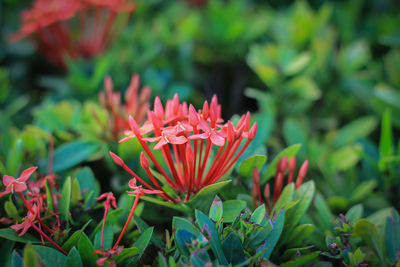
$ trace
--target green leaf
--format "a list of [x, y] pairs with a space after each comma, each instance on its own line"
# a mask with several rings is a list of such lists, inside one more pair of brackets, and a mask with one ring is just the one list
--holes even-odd
[[[133, 216], [136, 224], [140, 232], [142, 233], [150, 227], [147, 223], [138, 216], [135, 213]], [[156, 235], [152, 235], [151, 240], [152, 243], [162, 249], [165, 247], [165, 243]]]
[[314, 260], [315, 259], [317, 259], [320, 253], [321, 252], [317, 251], [315, 252], [314, 252], [301, 256], [289, 261], [282, 264], [280, 265], [283, 267], [292, 267], [303, 266], [304, 264]]
[[135, 247], [130, 247], [132, 248], [127, 248], [123, 249], [121, 253], [120, 254], [115, 256], [114, 259], [117, 264], [121, 263], [121, 262], [138, 254], [139, 253], [139, 249]]
[[275, 173], [276, 167], [278, 163], [278, 161], [282, 159], [286, 155], [289, 159], [295, 156], [301, 147], [301, 144], [295, 144], [297, 145], [293, 145], [280, 152], [273, 160], [262, 177], [261, 182], [262, 184], [267, 182], [271, 176], [272, 177]]
[[23, 266], [26, 267], [38, 267], [40, 266], [39, 262], [39, 258], [33, 247], [29, 242], [24, 248], [23, 253]]
[[54, 212], [54, 208], [52, 194], [50, 188], [48, 184], [48, 182], [46, 179], [45, 184], [46, 191], [46, 195], [47, 199], [46, 197], [47, 206], [49, 210]]
[[72, 249], [72, 247], [77, 246], [78, 242], [86, 227], [90, 224], [91, 220], [89, 220], [80, 230], [75, 232], [69, 237], [67, 241], [65, 241], [62, 247], [64, 250], [68, 251]]
[[45, 266], [64, 266], [66, 258], [66, 256], [57, 250], [49, 247], [35, 245], [34, 247], [33, 245], [34, 250], [39, 254], [41, 261]]
[[81, 194], [80, 187], [79, 183], [77, 179], [74, 179], [72, 183], [71, 194], [71, 205], [76, 205], [81, 199]]
[[374, 180], [369, 180], [371, 181], [367, 181], [363, 182], [357, 186], [351, 195], [350, 199], [349, 200], [354, 203], [360, 202], [361, 201], [368, 197], [373, 191], [376, 186], [376, 181]]
[[233, 231], [226, 238], [223, 242], [222, 247], [225, 256], [228, 262], [229, 263], [234, 265], [239, 264], [244, 261], [245, 261], [245, 256], [243, 251], [243, 247], [240, 240]]
[[230, 180], [225, 180], [227, 181], [218, 182], [207, 186], [202, 188], [188, 203], [193, 209], [197, 208], [201, 209], [205, 209], [205, 205], [208, 209], [215, 195], [224, 187], [229, 183], [232, 181]]
[[184, 229], [180, 229], [175, 233], [175, 237], [176, 245], [181, 254], [187, 257], [190, 256], [190, 253], [188, 245], [192, 243], [192, 239], [193, 241], [196, 237], [192, 234]]
[[212, 262], [206, 250], [204, 249], [199, 249], [201, 250], [194, 251], [190, 256], [190, 262], [193, 266], [198, 267], [208, 266], [212, 266]]
[[23, 258], [18, 254], [16, 250], [14, 250], [12, 254], [12, 267], [23, 267]]
[[[75, 141], [68, 143], [64, 144], [57, 148], [54, 153], [53, 172], [57, 173], [68, 169], [75, 166], [80, 163], [84, 161], [95, 152], [97, 151], [98, 145], [94, 143], [83, 141]], [[42, 162], [42, 169], [47, 169], [48, 161]]]
[[192, 209], [186, 205], [182, 203], [174, 203], [168, 202], [164, 200], [161, 200], [157, 198], [153, 197], [143, 196], [141, 199], [155, 204], [170, 208], [170, 209], [174, 209], [184, 213], [192, 213]]
[[294, 183], [289, 183], [291, 184], [286, 185], [281, 194], [279, 198], [275, 204], [272, 212], [278, 212], [283, 208], [285, 208], [288, 204], [294, 200], [294, 195], [295, 187]]
[[85, 233], [82, 233], [79, 239], [77, 244], [77, 248], [82, 260], [83, 265], [86, 267], [97, 267], [96, 260], [99, 257], [93, 254], [94, 250], [95, 250], [93, 245]]
[[217, 258], [220, 264], [225, 265], [227, 265], [227, 261], [225, 257], [222, 249], [221, 242], [219, 235], [216, 229], [215, 225], [205, 214], [198, 210], [195, 211], [196, 222], [202, 230], [206, 232], [206, 236], [210, 241], [210, 245], [213, 252]]
[[15, 220], [17, 220], [19, 217], [18, 211], [13, 202], [11, 201], [6, 201], [4, 205], [4, 209], [8, 217], [10, 217]]
[[242, 200], [228, 200], [224, 202], [223, 203], [223, 222], [226, 223], [232, 223], [246, 207], [246, 202]]
[[146, 229], [137, 240], [135, 243], [135, 246], [139, 251], [138, 255], [134, 256], [129, 262], [129, 266], [134, 266], [139, 260], [143, 254], [145, 250], [149, 244], [151, 237], [153, 233], [154, 228], [153, 227], [149, 227], [151, 228]]
[[76, 176], [76, 180], [79, 182], [80, 190], [82, 193], [87, 194], [93, 192], [93, 193], [87, 201], [85, 206], [88, 207], [92, 206], [96, 202], [95, 198], [99, 195], [100, 191], [100, 187], [94, 176], [93, 172], [92, 171], [89, 167], [85, 167], [81, 169], [80, 169]]
[[347, 170], [350, 168], [354, 167], [358, 162], [360, 158], [360, 152], [363, 148], [359, 145], [347, 145], [333, 152], [329, 157], [327, 166], [329, 167], [329, 170], [333, 172]]
[[[107, 213], [106, 223], [113, 225], [117, 223], [123, 212], [123, 208], [119, 208], [114, 210], [109, 210], [108, 215]], [[90, 237], [93, 239], [95, 234], [96, 233], [101, 230], [103, 222], [103, 220], [101, 220], [97, 225], [92, 234]]]
[[223, 205], [221, 199], [217, 196], [215, 196], [214, 200], [210, 208], [209, 214], [209, 218], [213, 220], [215, 222], [220, 222], [221, 218], [222, 220], [223, 210]]
[[4, 229], [0, 229], [0, 237], [3, 238], [14, 241], [24, 243], [41, 243], [41, 241], [37, 239], [28, 233], [27, 233], [22, 236], [18, 236], [18, 234], [13, 229], [9, 228], [2, 228]]
[[0, 262], [5, 266], [10, 266], [10, 265], [12, 258], [12, 253], [15, 245], [15, 241], [7, 240], [1, 240], [0, 249]]
[[172, 222], [172, 228], [177, 231], [182, 229], [187, 231], [196, 236], [200, 233], [199, 232], [196, 227], [194, 227], [192, 223], [188, 220], [184, 218], [174, 216]]
[[359, 237], [370, 247], [374, 250], [376, 254], [379, 258], [382, 264], [384, 264], [384, 260], [381, 241], [378, 235], [377, 229], [376, 228], [371, 222], [366, 219], [360, 219], [356, 224], [354, 228], [354, 235]]
[[362, 218], [363, 214], [363, 206], [362, 204], [358, 204], [350, 208], [347, 212], [345, 216], [348, 221], [353, 224], [355, 224], [358, 220]]
[[317, 210], [318, 216], [321, 221], [323, 224], [323, 229], [328, 230], [326, 229], [331, 229], [331, 226], [334, 219], [334, 217], [322, 195], [318, 194], [317, 194], [315, 198], [315, 202], [314, 203]]
[[17, 174], [16, 172], [22, 161], [23, 153], [23, 142], [21, 138], [19, 138], [15, 140], [15, 141], [10, 152], [9, 153], [7, 160], [6, 169], [7, 167], [7, 174], [11, 176], [16, 176]]
[[257, 249], [257, 252], [263, 251], [263, 255], [262, 257], [267, 260], [268, 260], [280, 237], [283, 229], [285, 218], [285, 213], [283, 209], [274, 219], [272, 223], [272, 230], [269, 234], [265, 241], [263, 246]]
[[61, 193], [61, 197], [59, 202], [58, 204], [60, 215], [60, 219], [67, 221], [70, 221], [68, 220], [69, 216], [69, 212], [71, 196], [71, 179], [69, 176], [64, 183]]
[[[112, 245], [113, 241], [113, 232], [112, 225], [106, 221], [106, 223], [104, 229], [103, 243], [104, 249], [110, 249]], [[99, 249], [101, 244], [101, 233], [102, 233], [101, 229], [96, 233], [94, 241], [94, 247]]]
[[303, 224], [296, 226], [294, 229], [291, 233], [286, 243], [290, 245], [290, 247], [296, 247], [303, 244], [305, 239], [309, 238], [314, 231], [315, 230], [315, 226], [311, 224]]
[[351, 122], [340, 129], [337, 136], [335, 140], [335, 145], [338, 147], [354, 143], [358, 139], [367, 137], [375, 128], [378, 122], [374, 116], [368, 116], [359, 118]]
[[385, 232], [385, 240], [386, 250], [389, 257], [392, 262], [394, 262], [398, 253], [400, 250], [400, 217], [398, 212], [394, 209], [392, 209], [392, 215], [390, 216], [386, 219]]
[[385, 157], [392, 156], [394, 152], [393, 149], [393, 138], [392, 134], [391, 117], [391, 113], [389, 109], [387, 109], [384, 114], [382, 118], [381, 133], [380, 141], [379, 146], [379, 150], [380, 156], [381, 158]]
[[67, 257], [65, 261], [65, 267], [81, 267], [83, 266], [82, 261], [80, 255], [78, 251], [74, 246], [69, 252]]
[[262, 166], [263, 166], [267, 159], [268, 158], [264, 155], [254, 155], [246, 159], [240, 164], [239, 173], [242, 177], [249, 178], [253, 177], [252, 176], [253, 171], [256, 166], [259, 171], [260, 171]]
[[289, 64], [287, 64], [283, 70], [283, 73], [288, 76], [294, 75], [306, 68], [309, 63], [310, 63], [311, 57], [310, 52], [304, 52], [294, 58]]
[[264, 219], [266, 217], [266, 213], [265, 204], [263, 204], [256, 208], [253, 212], [249, 221], [254, 223], [257, 224], [261, 224], [261, 223]]

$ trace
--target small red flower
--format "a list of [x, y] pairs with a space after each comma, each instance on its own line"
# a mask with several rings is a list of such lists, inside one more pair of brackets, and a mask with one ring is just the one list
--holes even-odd
[[127, 191], [127, 193], [134, 195], [144, 196], [146, 194], [161, 194], [164, 192], [157, 190], [153, 190], [143, 189], [141, 185], [139, 186], [137, 186], [135, 177], [134, 178], [130, 180], [128, 185], [129, 185], [130, 188], [134, 190], [132, 191]]
[[24, 235], [32, 226], [33, 225], [38, 213], [38, 207], [35, 205], [32, 206], [32, 211], [28, 211], [27, 216], [24, 218], [22, 223], [21, 224], [17, 224], [10, 226], [13, 229], [18, 232], [19, 231], [21, 231], [19, 235], [20, 236]]
[[108, 260], [110, 260], [109, 265], [111, 267], [115, 267], [117, 266], [115, 261], [111, 258], [115, 255], [119, 255], [122, 252], [123, 248], [123, 246], [118, 246], [118, 247], [106, 250], [103, 250], [95, 249], [93, 253], [95, 255], [97, 254], [105, 257], [99, 258], [96, 262], [98, 266], [104, 266], [105, 262]]
[[111, 206], [115, 208], [116, 209], [117, 207], [116, 200], [112, 192], [106, 192], [108, 193], [104, 193], [97, 198], [95, 199], [99, 201], [105, 199], [104, 204], [104, 208], [108, 210]]
[[0, 197], [1, 197], [7, 194], [15, 192], [22, 192], [28, 189], [27, 188], [26, 182], [29, 178], [35, 171], [38, 167], [32, 167], [25, 170], [21, 173], [20, 177], [16, 179], [13, 177], [8, 175], [4, 175], [3, 178], [3, 183], [6, 187], [5, 191], [4, 191], [0, 193]]

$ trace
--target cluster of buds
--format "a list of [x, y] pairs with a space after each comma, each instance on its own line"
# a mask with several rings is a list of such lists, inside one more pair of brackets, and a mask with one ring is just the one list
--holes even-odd
[[[147, 119], [140, 128], [133, 116], [129, 116], [129, 124], [131, 131], [120, 143], [136, 137], [144, 150], [141, 154], [140, 159], [141, 165], [154, 185], [148, 184], [129, 168], [120, 157], [110, 151], [110, 153], [114, 161], [140, 182], [149, 190], [158, 190], [162, 192], [160, 196], [164, 199], [173, 202], [188, 201], [191, 195], [197, 192], [204, 187], [216, 182], [230, 170], [254, 138], [257, 130], [257, 122], [250, 128], [250, 113], [242, 115], [235, 127], [231, 121], [224, 122], [221, 116], [221, 107], [218, 103], [216, 95], [212, 99], [210, 105], [205, 100], [202, 110], [197, 111], [192, 105], [188, 105], [186, 102], [180, 103], [177, 93], [172, 100], [168, 100], [164, 108], [159, 98], [156, 97], [153, 110], [148, 110]], [[172, 196], [163, 189], [155, 178], [150, 168], [150, 160], [169, 187], [175, 191], [176, 196]], [[164, 169], [156, 158], [152, 150], [160, 150], [168, 170]], [[212, 156], [212, 148], [216, 148], [214, 156]], [[151, 143], [155, 143], [154, 148], [150, 148]]]
[[[280, 196], [284, 187], [284, 183], [286, 171], [288, 170], [287, 184], [295, 182], [295, 189], [298, 189], [301, 185], [307, 173], [308, 167], [308, 160], [305, 161], [300, 168], [298, 175], [295, 181], [294, 180], [294, 173], [296, 169], [296, 158], [294, 157], [290, 160], [288, 165], [288, 157], [284, 156], [278, 163], [276, 169], [276, 173], [274, 181], [274, 185], [272, 197], [272, 206], [270, 201], [271, 196], [270, 187], [269, 183], [266, 184], [263, 193], [266, 205], [269, 212], [270, 212]], [[256, 166], [253, 171], [253, 183], [252, 192], [254, 203], [258, 206], [263, 203], [260, 187], [260, 175]]]
[[116, 23], [116, 18], [123, 13], [130, 13], [135, 9], [135, 5], [124, 0], [37, 0], [33, 5], [31, 9], [23, 11], [21, 14], [22, 26], [16, 33], [11, 36], [11, 41], [15, 42], [30, 36], [34, 37], [39, 50], [53, 63], [65, 69], [65, 64], [64, 57], [67, 56], [74, 59], [81, 57], [91, 57], [102, 52], [113, 40], [117, 39], [116, 35], [120, 32], [118, 23]]
[[112, 81], [110, 77], [106, 77], [104, 82], [105, 88], [105, 92], [101, 92], [99, 95], [99, 99], [101, 104], [108, 114], [108, 124], [106, 128], [111, 128], [111, 133], [114, 140], [119, 138], [119, 136], [129, 129], [128, 115], [133, 116], [136, 121], [140, 123], [144, 121], [146, 117], [146, 113], [150, 106], [149, 100], [151, 95], [151, 89], [147, 86], [143, 87], [139, 94], [139, 85], [140, 83], [139, 76], [136, 74], [132, 76], [130, 84], [124, 96], [124, 103], [121, 103], [121, 96], [120, 92], [114, 92], [114, 89]]
[[[3, 185], [6, 187], [4, 191], [0, 193], [0, 197], [9, 194], [17, 193], [27, 210], [28, 210], [27, 215], [21, 222], [10, 227], [16, 231], [20, 231], [19, 235], [22, 236], [31, 228], [32, 228], [39, 233], [43, 243], [45, 238], [48, 241], [61, 252], [67, 256], [67, 252], [64, 250], [48, 236], [53, 234], [55, 231], [46, 225], [43, 220], [48, 219], [40, 217], [41, 212], [45, 210], [57, 218], [57, 230], [60, 226], [60, 222], [57, 214], [53, 212], [44, 205], [46, 202], [44, 198], [45, 194], [42, 194], [40, 189], [36, 186], [42, 182], [36, 183], [28, 183], [28, 180], [32, 174], [36, 171], [37, 167], [32, 167], [25, 170], [21, 173], [20, 177], [16, 178], [8, 175], [3, 175]], [[30, 199], [26, 199], [24, 192], [30, 197]], [[40, 179], [45, 179], [45, 176]], [[48, 232], [47, 235], [44, 230]], [[34, 190], [29, 190], [33, 188]]]

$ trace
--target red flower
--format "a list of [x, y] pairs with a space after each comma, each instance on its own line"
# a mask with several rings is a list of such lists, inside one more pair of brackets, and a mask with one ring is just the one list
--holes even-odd
[[38, 167], [32, 167], [25, 170], [21, 173], [20, 177], [16, 179], [13, 177], [8, 175], [4, 175], [3, 178], [3, 183], [6, 187], [5, 191], [4, 191], [0, 193], [0, 197], [1, 197], [7, 194], [15, 192], [22, 192], [28, 189], [27, 188], [26, 182], [29, 178], [35, 171]]
[[119, 255], [122, 252], [123, 248], [122, 246], [118, 246], [118, 247], [106, 250], [101, 250], [95, 249], [93, 253], [94, 255], [96, 254], [104, 256], [104, 257], [99, 258], [96, 262], [98, 266], [104, 266], [106, 260], [110, 260], [109, 265], [111, 267], [115, 267], [117, 266], [115, 261], [111, 258], [115, 255]]
[[[106, 77], [104, 84], [105, 84], [105, 92], [101, 92], [99, 95], [100, 102], [109, 115], [109, 124], [103, 127], [107, 129], [111, 128], [111, 132], [114, 139], [119, 138], [121, 134], [128, 131], [129, 134], [129, 126], [128, 115], [134, 116], [137, 121], [142, 122], [145, 120], [146, 114], [150, 106], [149, 99], [151, 95], [151, 89], [147, 86], [143, 88], [139, 95], [139, 76], [136, 74], [132, 76], [130, 84], [125, 94], [124, 103], [121, 104], [121, 97], [120, 92], [114, 92], [111, 77]], [[142, 134], [146, 134], [144, 130]]]
[[105, 199], [104, 204], [104, 208], [108, 210], [112, 205], [116, 210], [117, 207], [116, 200], [112, 192], [106, 192], [108, 193], [104, 193], [97, 198], [95, 199], [97, 200], [101, 200]]
[[21, 224], [17, 224], [10, 226], [13, 229], [18, 232], [19, 231], [21, 231], [19, 235], [20, 236], [24, 235], [32, 226], [33, 225], [38, 213], [38, 207], [35, 205], [32, 206], [32, 211], [28, 211], [28, 213], [26, 217], [24, 218], [22, 223]]
[[135, 5], [124, 0], [38, 0], [33, 4], [32, 8], [21, 13], [22, 26], [17, 32], [10, 37], [11, 42], [15, 42], [30, 36], [34, 36], [40, 51], [53, 63], [61, 67], [65, 68], [65, 55], [74, 59], [80, 57], [90, 57], [102, 52], [115, 38], [115, 33], [118, 32], [114, 23], [115, 19], [119, 13], [130, 13], [135, 9]]
[[129, 187], [134, 190], [132, 191], [127, 191], [127, 193], [134, 195], [144, 196], [146, 194], [161, 194], [164, 192], [157, 190], [153, 190], [143, 189], [142, 186], [137, 186], [136, 183], [136, 179], [134, 178], [129, 181]]
[[[141, 154], [141, 164], [154, 185], [148, 185], [130, 169], [126, 165], [123, 160], [110, 151], [110, 153], [115, 162], [126, 170], [149, 190], [155, 190], [155, 186], [161, 193], [160, 196], [168, 201], [179, 202], [184, 195], [187, 202], [191, 194], [197, 192], [202, 188], [218, 181], [223, 175], [229, 171], [250, 143], [254, 139], [257, 129], [256, 122], [250, 129], [250, 113], [243, 115], [235, 127], [230, 121], [223, 123], [221, 116], [221, 107], [218, 103], [216, 96], [213, 97], [210, 106], [205, 102], [202, 110], [196, 111], [194, 107], [184, 102], [180, 105], [178, 94], [172, 100], [168, 100], [164, 109], [159, 98], [155, 98], [154, 108], [148, 112], [147, 121], [140, 128], [133, 117], [129, 117], [130, 134], [119, 142], [124, 142], [132, 138], [137, 138], [145, 153]], [[149, 157], [156, 169], [165, 179], [169, 186], [181, 196], [174, 198], [167, 194], [153, 177], [147, 157]], [[152, 149], [161, 151], [168, 169], [164, 170], [160, 163], [153, 154], [149, 144], [154, 142], [158, 142]], [[217, 149], [215, 156], [211, 159], [211, 151], [215, 145]]]

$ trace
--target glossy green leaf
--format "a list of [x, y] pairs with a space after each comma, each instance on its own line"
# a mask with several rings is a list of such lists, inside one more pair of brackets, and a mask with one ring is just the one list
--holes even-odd
[[332, 224], [334, 220], [335, 219], [326, 202], [322, 195], [318, 194], [317, 194], [315, 198], [315, 200], [314, 204], [317, 210], [317, 214], [319, 215], [319, 218], [323, 224], [324, 229], [331, 229]]
[[186, 205], [182, 203], [174, 203], [168, 202], [164, 200], [161, 200], [155, 197], [143, 196], [141, 199], [155, 204], [163, 206], [168, 208], [177, 210], [184, 213], [191, 213], [192, 211], [192, 209]]
[[139, 249], [135, 247], [130, 247], [132, 248], [127, 248], [123, 249], [121, 253], [120, 254], [115, 256], [114, 259], [117, 264], [118, 264], [127, 259], [133, 257], [139, 253]]
[[286, 185], [281, 194], [279, 198], [275, 204], [273, 208], [273, 212], [279, 212], [281, 209], [286, 207], [290, 202], [294, 200], [294, 195], [295, 187], [294, 183], [289, 183], [291, 184]]
[[354, 234], [359, 237], [369, 246], [374, 250], [376, 254], [379, 258], [383, 265], [384, 261], [384, 258], [382, 249], [383, 245], [379, 236], [376, 228], [371, 222], [366, 219], [360, 219], [356, 224], [354, 228]]
[[223, 202], [223, 222], [225, 223], [229, 223], [233, 222], [246, 207], [246, 202], [242, 200], [228, 200]]
[[[132, 215], [134, 216], [135, 223], [141, 233], [142, 233], [150, 227], [147, 223], [138, 216], [136, 214]], [[165, 243], [156, 235], [152, 235], [151, 240], [152, 243], [162, 249], [165, 247]]]
[[61, 193], [61, 197], [59, 201], [58, 206], [60, 214], [60, 219], [63, 220], [68, 221], [69, 216], [69, 212], [71, 196], [71, 179], [69, 176], [64, 183]]
[[16, 207], [12, 201], [6, 201], [4, 204], [4, 209], [8, 217], [9, 217], [15, 220], [19, 218], [19, 216], [18, 211]]
[[7, 240], [1, 240], [0, 247], [0, 262], [5, 266], [9, 266], [10, 262], [11, 264], [12, 257], [12, 253], [15, 245], [15, 241]]
[[88, 207], [92, 206], [96, 201], [95, 198], [99, 196], [100, 191], [100, 187], [98, 182], [96, 180], [92, 171], [89, 167], [85, 167], [81, 169], [80, 169], [76, 175], [76, 179], [79, 183], [81, 193], [86, 194], [93, 192], [92, 194], [87, 201], [85, 206]]
[[46, 194], [46, 198], [47, 196], [46, 200], [47, 206], [49, 210], [54, 212], [54, 208], [52, 194], [50, 188], [48, 184], [48, 183], [47, 179], [45, 182]]
[[175, 239], [176, 245], [181, 254], [187, 257], [190, 256], [189, 246], [188, 245], [192, 243], [192, 239], [193, 241], [196, 237], [191, 233], [184, 229], [179, 229], [175, 234]]
[[201, 250], [194, 251], [190, 256], [190, 262], [193, 266], [198, 267], [208, 266], [212, 265], [212, 262], [206, 250], [204, 249], [199, 249]]
[[292, 232], [291, 233], [286, 243], [290, 245], [290, 247], [296, 247], [301, 245], [304, 244], [304, 240], [305, 240], [311, 236], [315, 229], [315, 226], [311, 224], [303, 224], [296, 226]]
[[20, 165], [22, 161], [23, 153], [23, 142], [21, 138], [17, 138], [19, 139], [16, 139], [8, 156], [7, 161], [6, 167], [7, 169], [7, 174], [11, 176], [17, 176], [17, 170]]
[[349, 209], [345, 215], [346, 219], [352, 224], [355, 224], [358, 220], [362, 218], [363, 214], [363, 205], [361, 204], [357, 204]]
[[229, 263], [234, 265], [239, 264], [245, 261], [245, 256], [243, 251], [243, 247], [240, 240], [236, 235], [235, 233], [231, 232], [222, 243], [222, 248], [225, 256], [228, 262]]
[[81, 267], [83, 266], [82, 261], [80, 255], [78, 251], [74, 246], [69, 252], [67, 258], [66, 256], [65, 265], [63, 266], [68, 267]]
[[42, 246], [34, 245], [36, 246], [33, 246], [34, 249], [40, 257], [41, 262], [46, 266], [64, 266], [66, 258], [66, 256], [57, 250], [53, 248]]
[[239, 174], [243, 177], [247, 178], [251, 178], [252, 176], [253, 171], [256, 166], [259, 171], [260, 171], [262, 166], [263, 166], [267, 159], [268, 158], [264, 155], [254, 155], [250, 157], [241, 162], [239, 170]]
[[392, 215], [390, 216], [386, 219], [385, 232], [385, 240], [386, 250], [390, 260], [393, 262], [395, 261], [399, 251], [400, 251], [400, 217], [398, 212], [394, 209], [392, 209]]
[[144, 231], [136, 241], [134, 246], [138, 249], [138, 254], [131, 259], [129, 261], [129, 266], [133, 266], [139, 261], [148, 245], [152, 237], [154, 228], [152, 226]]
[[71, 192], [71, 205], [73, 206], [77, 204], [81, 199], [81, 194], [80, 187], [79, 183], [77, 179], [74, 179], [72, 183]]
[[67, 251], [71, 250], [73, 248], [71, 247], [77, 246], [79, 240], [84, 231], [89, 224], [90, 224], [91, 220], [87, 221], [84, 226], [79, 230], [75, 232], [66, 240], [62, 246], [63, 249]]
[[40, 266], [39, 262], [39, 258], [37, 253], [36, 252], [33, 248], [33, 246], [29, 243], [24, 247], [23, 254], [23, 266], [26, 267], [38, 267]]
[[310, 262], [318, 258], [318, 257], [320, 253], [319, 251], [316, 251], [296, 258], [290, 261], [284, 263], [279, 266], [286, 267], [298, 267], [302, 266], [306, 263]]
[[[113, 241], [113, 232], [112, 225], [106, 221], [105, 227], [104, 228], [103, 245], [104, 249], [109, 249], [112, 247]], [[100, 249], [101, 241], [101, 235], [102, 231], [101, 230], [97, 232], [94, 239], [94, 247], [98, 249]]]
[[217, 196], [215, 196], [214, 200], [210, 208], [209, 214], [209, 218], [213, 220], [214, 222], [218, 222], [222, 219], [223, 213], [223, 205], [221, 199]]
[[188, 220], [184, 218], [174, 216], [172, 222], [172, 228], [177, 231], [178, 230], [182, 229], [187, 231], [196, 236], [200, 233], [199, 232], [196, 227], [194, 227], [192, 223]]
[[[83, 141], [76, 141], [68, 143], [62, 145], [55, 150], [54, 154], [53, 171], [56, 173], [63, 171], [75, 166], [80, 163], [86, 160], [90, 156], [98, 149], [98, 145], [94, 143]], [[48, 162], [46, 160], [42, 165], [42, 169], [47, 169]]]
[[213, 252], [217, 258], [220, 264], [226, 265], [227, 261], [225, 257], [222, 249], [221, 242], [219, 235], [216, 229], [215, 225], [205, 214], [198, 210], [195, 211], [196, 222], [203, 231], [204, 232], [206, 237], [210, 240], [210, 245]]
[[258, 252], [262, 251], [263, 252], [263, 256], [262, 257], [267, 260], [268, 260], [280, 237], [282, 232], [285, 220], [285, 213], [283, 209], [273, 220], [272, 225], [273, 223], [272, 229], [264, 243], [265, 244], [257, 249]]
[[335, 140], [335, 144], [338, 148], [345, 145], [354, 143], [358, 139], [367, 137], [375, 128], [378, 122], [374, 116], [368, 116], [359, 118], [351, 122], [340, 129], [337, 136]]
[[37, 243], [41, 243], [41, 241], [37, 239], [28, 233], [27, 233], [22, 236], [18, 236], [18, 234], [13, 229], [9, 228], [3, 228], [1, 229], [0, 230], [0, 237], [3, 238], [14, 241], [24, 243], [30, 243], [34, 244]]
[[275, 173], [277, 164], [278, 164], [279, 160], [280, 160], [285, 156], [287, 156], [289, 159], [293, 157], [297, 154], [301, 147], [301, 144], [297, 144], [289, 147], [282, 151], [276, 156], [268, 167], [266, 171], [263, 175], [261, 181], [261, 183], [264, 183], [268, 181]]
[[98, 256], [93, 254], [93, 253], [95, 249], [92, 243], [86, 235], [85, 233], [82, 233], [77, 243], [77, 249], [81, 257], [83, 265], [86, 267], [95, 267], [97, 266], [96, 261], [98, 257]]
[[261, 223], [264, 219], [266, 217], [266, 213], [265, 204], [263, 204], [261, 205], [255, 209], [251, 216], [249, 221], [254, 223], [257, 224], [261, 224]]
[[205, 206], [209, 207], [216, 194], [224, 187], [229, 183], [232, 181], [230, 180], [225, 180], [227, 181], [218, 182], [207, 186], [202, 188], [194, 197], [189, 200], [188, 204], [193, 208], [205, 209], [204, 205]]

